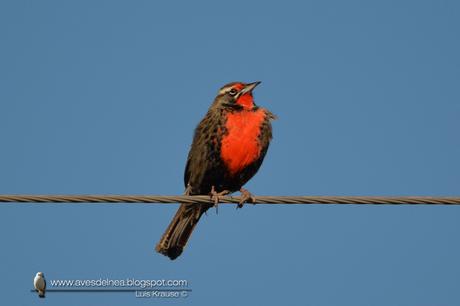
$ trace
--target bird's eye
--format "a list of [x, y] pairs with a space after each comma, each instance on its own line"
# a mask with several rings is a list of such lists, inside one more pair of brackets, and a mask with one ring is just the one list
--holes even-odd
[[237, 94], [237, 90], [233, 88], [229, 91], [229, 93], [231, 96], [235, 96]]

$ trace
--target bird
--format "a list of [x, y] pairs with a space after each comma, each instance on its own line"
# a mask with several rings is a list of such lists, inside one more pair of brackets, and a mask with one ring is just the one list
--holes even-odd
[[174, 260], [181, 255], [195, 227], [203, 214], [212, 207], [217, 205], [221, 196], [238, 191], [242, 192], [242, 196], [237, 208], [241, 208], [245, 202], [255, 202], [255, 197], [243, 187], [258, 171], [263, 161], [272, 138], [272, 128], [271, 121], [277, 117], [268, 110], [255, 104], [252, 90], [262, 82], [258, 81], [253, 83], [232, 82], [222, 86], [204, 117], [196, 127], [191, 147], [189, 151], [184, 174], [185, 195], [210, 195], [213, 203], [201, 205], [193, 204], [181, 204], [162, 237], [155, 247], [156, 251]]
[[38, 296], [41, 298], [43, 298], [45, 297], [46, 285], [46, 280], [45, 280], [43, 272], [38, 272], [34, 278], [34, 287], [37, 292], [38, 292]]

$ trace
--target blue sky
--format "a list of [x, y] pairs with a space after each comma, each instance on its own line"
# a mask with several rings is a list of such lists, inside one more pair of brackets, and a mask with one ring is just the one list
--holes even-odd
[[[262, 168], [246, 186], [256, 195], [459, 195], [460, 181], [460, 102], [460, 4], [455, 1], [234, 1], [230, 2], [210, 1], [1, 1], [0, 6], [0, 140], [0, 193], [39, 194], [178, 194], [183, 193], [183, 169], [194, 129], [222, 85], [231, 81], [263, 81], [255, 92], [256, 102], [277, 114], [273, 141]], [[176, 305], [233, 305], [237, 304], [290, 305], [459, 305], [460, 207], [410, 206], [247, 206], [241, 211], [227, 205], [203, 218], [182, 257], [172, 262], [152, 250], [176, 209], [176, 205], [0, 205], [1, 253], [0, 303], [6, 305], [149, 305], [157, 303]], [[170, 300], [136, 299], [132, 293], [49, 293], [44, 301], [29, 292], [36, 271], [43, 271], [48, 279], [134, 278], [139, 279], [187, 279], [192, 292], [188, 298]]]

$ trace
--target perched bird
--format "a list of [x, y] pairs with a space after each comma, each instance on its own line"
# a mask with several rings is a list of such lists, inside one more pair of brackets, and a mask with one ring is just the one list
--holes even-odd
[[[272, 135], [271, 120], [276, 118], [269, 110], [257, 106], [253, 99], [253, 90], [260, 82], [249, 83], [233, 82], [222, 87], [207, 113], [196, 128], [191, 148], [189, 152], [184, 176], [185, 190], [185, 195], [210, 195], [217, 206], [220, 196], [239, 190], [242, 194], [242, 200], [237, 207], [241, 207], [245, 202], [254, 201], [254, 197], [246, 190], [241, 187], [255, 175], [261, 165], [267, 151]], [[179, 208], [156, 247], [156, 251], [174, 260], [182, 253], [185, 246], [200, 218], [212, 205], [181, 204]]]
[[38, 295], [40, 298], [44, 298], [45, 296], [46, 286], [46, 282], [44, 276], [45, 275], [41, 272], [38, 272], [35, 277], [34, 280], [34, 287], [37, 292], [38, 292]]

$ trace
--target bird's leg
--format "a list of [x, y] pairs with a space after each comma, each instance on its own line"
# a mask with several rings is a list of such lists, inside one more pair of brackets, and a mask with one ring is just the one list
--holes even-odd
[[212, 186], [210, 194], [212, 202], [213, 200], [214, 202], [214, 206], [216, 209], [216, 215], [218, 212], [218, 206], [220, 198], [221, 197], [226, 195], [230, 193], [230, 191], [226, 190], [220, 192], [216, 192], [215, 188], [216, 187]]
[[192, 185], [191, 187], [190, 183], [188, 183], [185, 192], [184, 190], [184, 195], [190, 195], [190, 194], [192, 190]]
[[[184, 195], [187, 196], [191, 195], [192, 189], [192, 187], [190, 183], [188, 183], [185, 192], [184, 190]], [[201, 207], [200, 205], [200, 209], [196, 209], [194, 214], [195, 214], [195, 220], [198, 220], [200, 218], [201, 214]], [[205, 213], [206, 215], [206, 212]]]
[[242, 188], [240, 189], [241, 195], [241, 199], [236, 208], [242, 208], [245, 202], [246, 203], [251, 203], [255, 205], [256, 198], [246, 189]]
[[[187, 196], [189, 196], [190, 195], [192, 191], [192, 187], [190, 183], [188, 183], [185, 192], [184, 190], [184, 195]], [[196, 211], [195, 209], [195, 219], [198, 220], [201, 214], [201, 209], [197, 209]]]

